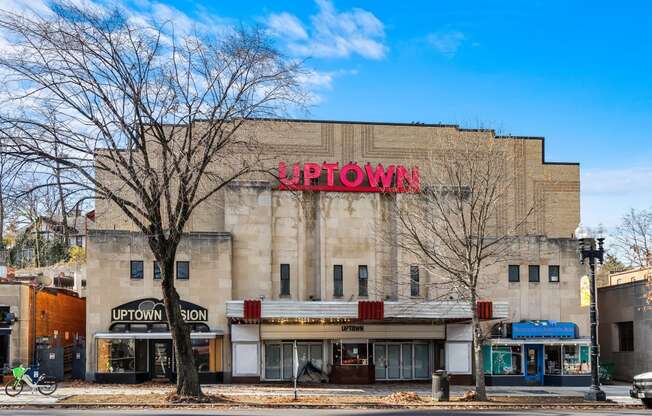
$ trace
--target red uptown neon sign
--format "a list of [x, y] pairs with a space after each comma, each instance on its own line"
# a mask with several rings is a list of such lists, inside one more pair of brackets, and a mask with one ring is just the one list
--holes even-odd
[[[295, 163], [292, 168], [291, 177], [288, 177], [287, 165], [283, 162], [279, 162], [279, 173], [280, 183], [277, 189], [282, 190], [302, 190], [348, 192], [419, 192], [419, 167], [413, 166], [411, 172], [402, 165], [390, 165], [385, 168], [381, 163], [374, 167], [368, 163], [362, 167], [355, 163], [346, 164], [340, 169], [339, 164], [325, 162], [321, 164], [308, 162], [301, 167], [300, 163]], [[318, 183], [324, 171], [326, 184]]]

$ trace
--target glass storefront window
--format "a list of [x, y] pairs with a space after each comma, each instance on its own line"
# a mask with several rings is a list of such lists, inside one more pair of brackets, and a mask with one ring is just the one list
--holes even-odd
[[590, 373], [589, 352], [589, 346], [571, 345], [563, 345], [563, 371], [564, 375], [578, 375]]
[[428, 378], [430, 374], [429, 367], [429, 351], [428, 344], [414, 344], [414, 378]]
[[281, 344], [265, 344], [265, 377], [269, 379], [281, 379]]
[[309, 359], [311, 364], [315, 367], [319, 369], [323, 369], [323, 350], [321, 344], [310, 345], [310, 355]]
[[213, 371], [210, 367], [210, 346], [209, 339], [192, 339], [192, 351], [198, 372], [209, 372]]
[[347, 343], [337, 342], [333, 344], [333, 361], [334, 365], [367, 365], [368, 361], [368, 356], [367, 343]]
[[97, 342], [97, 371], [101, 373], [126, 373], [143, 372], [147, 371], [148, 363], [148, 345], [146, 340], [122, 339], [99, 339]]
[[[294, 346], [293, 342], [272, 343], [265, 343], [265, 378], [269, 380], [292, 380], [293, 376], [293, 364]], [[297, 343], [297, 353], [299, 361], [298, 369], [300, 373], [308, 363], [312, 364], [316, 369], [321, 371], [323, 367], [322, 343], [307, 343]]]
[[561, 345], [545, 345], [545, 375], [561, 375]]
[[367, 365], [368, 354], [367, 349], [367, 343], [342, 343], [342, 365]]
[[518, 346], [492, 346], [492, 375], [523, 375], [522, 364], [522, 348], [519, 344]]
[[[283, 370], [282, 378], [285, 380], [291, 380], [293, 376], [293, 344], [289, 343], [286, 343], [282, 345], [283, 350], [282, 353], [283, 354], [282, 359], [282, 372]], [[266, 375], [268, 379], [273, 377], [267, 376], [267, 372]]]

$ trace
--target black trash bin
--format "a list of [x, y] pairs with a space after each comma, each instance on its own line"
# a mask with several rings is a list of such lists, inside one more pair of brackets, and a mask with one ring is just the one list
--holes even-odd
[[448, 376], [447, 372], [443, 370], [436, 370], [432, 375], [432, 397], [434, 401], [449, 401], [450, 395], [450, 388]]

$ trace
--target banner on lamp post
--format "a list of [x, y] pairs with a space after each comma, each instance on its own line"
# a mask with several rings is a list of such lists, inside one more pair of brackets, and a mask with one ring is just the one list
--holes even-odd
[[591, 295], [590, 293], [591, 289], [590, 278], [586, 275], [581, 277], [580, 284], [580, 301], [581, 307], [586, 307], [590, 306], [590, 301]]

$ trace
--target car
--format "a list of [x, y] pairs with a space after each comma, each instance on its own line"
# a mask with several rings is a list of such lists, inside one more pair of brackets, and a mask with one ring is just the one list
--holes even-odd
[[648, 372], [634, 376], [632, 387], [630, 391], [630, 396], [633, 398], [640, 399], [645, 407], [652, 410], [652, 372]]

